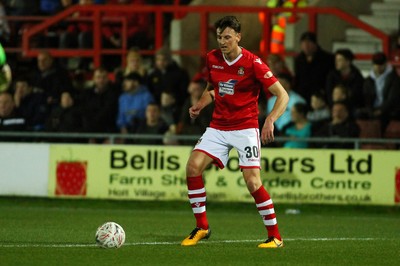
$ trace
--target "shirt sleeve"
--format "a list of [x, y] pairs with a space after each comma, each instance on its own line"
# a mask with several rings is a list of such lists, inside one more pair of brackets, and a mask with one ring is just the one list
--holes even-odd
[[253, 66], [256, 78], [259, 82], [263, 84], [264, 89], [267, 89], [272, 85], [277, 82], [277, 79], [267, 65], [258, 57], [254, 57], [253, 64]]

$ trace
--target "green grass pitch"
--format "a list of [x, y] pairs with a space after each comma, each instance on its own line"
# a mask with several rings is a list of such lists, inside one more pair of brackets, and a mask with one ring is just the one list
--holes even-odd
[[[398, 207], [306, 205], [290, 205], [276, 204], [277, 218], [285, 244], [285, 248], [269, 250], [257, 248], [257, 244], [266, 239], [266, 232], [254, 204], [242, 203], [221, 203], [209, 202], [207, 208], [209, 220], [213, 232], [211, 238], [193, 247], [181, 247], [180, 242], [195, 226], [189, 203], [183, 202], [155, 202], [46, 199], [1, 197], [0, 202], [0, 265], [161, 265], [351, 265], [400, 265], [400, 212]], [[97, 227], [107, 221], [114, 221], [122, 225], [126, 233], [126, 244], [119, 249], [108, 250], [97, 247], [94, 242], [94, 237]], [[287, 208], [300, 208], [301, 214], [284, 214]]]

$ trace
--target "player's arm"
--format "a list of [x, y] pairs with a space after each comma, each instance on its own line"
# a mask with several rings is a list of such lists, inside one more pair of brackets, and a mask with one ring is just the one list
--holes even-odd
[[261, 136], [262, 143], [265, 144], [274, 140], [274, 123], [284, 112], [286, 110], [289, 98], [288, 94], [279, 81], [277, 81], [271, 85], [268, 89], [271, 93], [277, 97], [276, 101], [271, 111], [266, 118], [262, 129]]
[[201, 110], [212, 102], [215, 96], [214, 92], [213, 87], [210, 83], [207, 83], [207, 85], [201, 97], [197, 103], [191, 107], [189, 109], [189, 113], [191, 118], [195, 118], [199, 115]]

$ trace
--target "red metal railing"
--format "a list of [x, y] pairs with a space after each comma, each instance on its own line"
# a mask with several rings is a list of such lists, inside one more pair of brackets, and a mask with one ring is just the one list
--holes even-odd
[[[22, 37], [22, 55], [29, 57], [36, 56], [40, 49], [36, 48], [32, 48], [30, 42], [33, 37], [45, 31], [50, 27], [64, 20], [71, 20], [70, 16], [75, 12], [84, 11], [92, 11], [92, 16], [88, 19], [94, 24], [93, 31], [93, 49], [47, 49], [56, 57], [74, 56], [87, 57], [93, 57], [94, 65], [98, 67], [101, 63], [101, 54], [117, 54], [122, 56], [124, 61], [124, 56], [127, 52], [126, 41], [127, 38], [126, 33], [127, 25], [123, 18], [120, 22], [122, 28], [124, 44], [121, 48], [111, 49], [103, 49], [101, 45], [101, 31], [102, 23], [107, 23], [113, 20], [105, 17], [109, 11], [116, 12], [147, 13], [154, 16], [154, 49], [141, 51], [142, 54], [152, 54], [163, 45], [164, 41], [163, 36], [164, 22], [163, 15], [166, 13], [173, 13], [175, 18], [179, 18], [189, 14], [198, 14], [200, 18], [199, 28], [200, 26], [199, 48], [192, 50], [186, 50], [184, 49], [173, 51], [175, 54], [186, 55], [197, 55], [202, 56], [208, 51], [208, 45], [209, 15], [215, 13], [247, 13], [254, 14], [263, 13], [265, 18], [262, 27], [262, 37], [266, 44], [270, 43], [270, 37], [271, 19], [274, 13], [286, 12], [303, 13], [308, 16], [308, 29], [314, 32], [318, 32], [317, 17], [324, 15], [332, 15], [347, 22], [351, 25], [364, 30], [382, 41], [383, 51], [388, 55], [390, 51], [389, 36], [380, 30], [337, 8], [329, 7], [285, 8], [272, 8], [261, 7], [239, 6], [169, 6], [159, 5], [155, 6], [143, 5], [138, 6], [134, 5], [127, 6], [115, 5], [94, 5], [84, 6], [76, 5], [51, 17], [47, 17], [37, 24], [25, 30]], [[357, 58], [364, 60], [371, 58], [371, 54], [363, 54], [355, 53]], [[270, 50], [267, 44], [266, 50], [259, 55], [266, 56]], [[19, 50], [5, 47], [7, 52], [14, 52]], [[26, 20], [30, 18], [23, 18]]]

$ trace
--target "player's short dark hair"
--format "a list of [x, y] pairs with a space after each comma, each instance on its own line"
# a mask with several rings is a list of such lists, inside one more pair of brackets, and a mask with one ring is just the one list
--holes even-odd
[[234, 16], [226, 16], [216, 21], [214, 25], [215, 29], [220, 29], [222, 33], [227, 27], [231, 28], [236, 31], [234, 32], [240, 33], [241, 31], [241, 24], [238, 19]]

